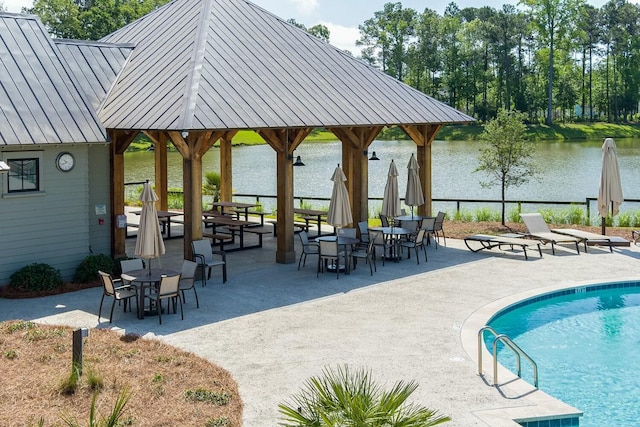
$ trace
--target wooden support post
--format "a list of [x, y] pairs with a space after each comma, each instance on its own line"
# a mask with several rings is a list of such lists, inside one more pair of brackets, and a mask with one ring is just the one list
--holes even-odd
[[228, 137], [224, 137], [220, 139], [220, 165], [221, 187], [221, 201], [232, 201], [232, 138]]
[[347, 178], [347, 187], [350, 197], [354, 226], [357, 222], [368, 220], [368, 153], [367, 149], [382, 129], [382, 127], [372, 127], [370, 128], [334, 128], [328, 129], [338, 137], [342, 142], [342, 148], [343, 170]]
[[417, 145], [417, 160], [419, 167], [419, 173], [425, 201], [425, 204], [418, 207], [418, 215], [432, 216], [432, 156], [431, 147], [436, 135], [443, 125], [439, 124], [435, 125], [428, 125], [401, 125], [400, 127]]
[[276, 262], [286, 264], [295, 262], [296, 257], [294, 245], [293, 214], [294, 205], [293, 166], [293, 162], [288, 153], [284, 152], [277, 152], [277, 225], [278, 229], [277, 238]]
[[125, 248], [126, 228], [116, 228], [117, 221], [116, 219], [118, 215], [124, 215], [125, 196], [124, 179], [124, 153], [126, 149], [136, 136], [138, 132], [127, 132], [109, 131], [111, 139], [110, 159], [111, 167], [111, 204], [110, 208], [111, 212], [111, 248], [112, 256], [116, 258], [124, 256], [126, 251]]
[[155, 173], [155, 188], [156, 192], [159, 197], [159, 200], [157, 208], [161, 210], [168, 210], [168, 172], [167, 149], [167, 138], [165, 133], [160, 133], [157, 139], [154, 143]]
[[293, 226], [294, 210], [293, 157], [293, 152], [312, 130], [308, 128], [303, 129], [267, 129], [258, 131], [259, 135], [276, 151], [277, 160], [276, 164], [277, 196], [277, 236], [276, 263], [294, 263], [296, 258], [294, 243], [294, 233]]

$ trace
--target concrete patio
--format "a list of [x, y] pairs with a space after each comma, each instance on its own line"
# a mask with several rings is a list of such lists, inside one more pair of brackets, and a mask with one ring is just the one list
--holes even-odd
[[[476, 332], [496, 309], [516, 301], [526, 294], [602, 281], [637, 280], [640, 254], [639, 247], [616, 248], [613, 254], [606, 248], [590, 248], [587, 254], [559, 248], [554, 255], [545, 247], [543, 259], [532, 253], [527, 262], [520, 252], [499, 251], [469, 252], [461, 240], [447, 239], [447, 246], [428, 246], [428, 262], [403, 259], [398, 263], [379, 263], [377, 272], [370, 276], [368, 267], [361, 265], [348, 276], [326, 273], [316, 278], [315, 257], [309, 256], [306, 267], [297, 270], [297, 264], [275, 264], [275, 238], [266, 235], [264, 248], [228, 253], [229, 281], [223, 285], [220, 272], [215, 270], [206, 287], [197, 287], [201, 308], [196, 309], [192, 293], [187, 293], [184, 322], [176, 315], [163, 316], [163, 326], [153, 316], [138, 320], [134, 314], [115, 308], [113, 325], [96, 317], [102, 289], [96, 288], [69, 294], [20, 301], [0, 300], [0, 320], [20, 319], [79, 327], [109, 327], [158, 339], [197, 354], [229, 370], [237, 381], [244, 404], [244, 426], [275, 426], [280, 420], [277, 405], [299, 391], [308, 377], [322, 373], [323, 368], [343, 364], [370, 369], [376, 379], [388, 385], [400, 380], [416, 380], [420, 385], [413, 397], [415, 401], [452, 417], [451, 426], [514, 426], [509, 417], [525, 417], [572, 410], [506, 374], [500, 376], [502, 387], [492, 387], [490, 363], [485, 359], [485, 378], [477, 374]], [[153, 265], [179, 269], [182, 258], [182, 239], [166, 240], [167, 255], [152, 261]], [[136, 239], [127, 239], [128, 253], [132, 255]]]

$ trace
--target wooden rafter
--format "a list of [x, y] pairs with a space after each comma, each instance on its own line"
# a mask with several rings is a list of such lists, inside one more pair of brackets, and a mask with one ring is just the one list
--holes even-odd
[[423, 146], [432, 142], [439, 131], [443, 126], [442, 124], [424, 124], [422, 125], [400, 125], [399, 127], [419, 146]]

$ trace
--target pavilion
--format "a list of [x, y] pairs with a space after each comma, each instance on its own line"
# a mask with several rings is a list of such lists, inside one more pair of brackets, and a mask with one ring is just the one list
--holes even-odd
[[[230, 201], [232, 197], [232, 161], [231, 140], [239, 130], [255, 130], [273, 149], [277, 157], [277, 216], [278, 227], [276, 261], [282, 263], [295, 262], [293, 223], [293, 153], [314, 128], [326, 128], [342, 142], [342, 164], [346, 177], [355, 222], [368, 217], [368, 181], [367, 148], [385, 126], [398, 126], [417, 144], [417, 156], [426, 203], [418, 209], [420, 214], [429, 215], [431, 207], [431, 144], [442, 125], [469, 123], [473, 118], [408, 86], [246, 0], [175, 0], [104, 38], [100, 42], [135, 47], [97, 113], [111, 139], [112, 184], [112, 223], [124, 210], [124, 151], [141, 131], [155, 142], [156, 187], [161, 199], [159, 208], [167, 210], [167, 141], [171, 141], [183, 157], [183, 177], [185, 230], [184, 247], [185, 257], [190, 257], [190, 240], [202, 238], [202, 156], [217, 142], [220, 146], [221, 200]], [[112, 227], [112, 246], [114, 255], [124, 254], [125, 230]]]

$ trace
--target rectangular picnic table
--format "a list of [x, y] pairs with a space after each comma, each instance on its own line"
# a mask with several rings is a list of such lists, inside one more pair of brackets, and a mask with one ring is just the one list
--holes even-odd
[[307, 225], [308, 230], [308, 223], [310, 219], [314, 219], [317, 221], [317, 225], [318, 229], [317, 236], [318, 237], [322, 236], [321, 229], [322, 217], [326, 217], [327, 211], [314, 210], [310, 209], [294, 208], [294, 214], [300, 215], [304, 218]]
[[[176, 221], [171, 219], [184, 214], [180, 212], [173, 212], [169, 211], [157, 210], [157, 216], [159, 221], [163, 226], [163, 230], [166, 223], [166, 231], [167, 235], [166, 238], [168, 239], [172, 238], [171, 233], [171, 223]], [[135, 211], [131, 213], [138, 215], [141, 215], [142, 211]], [[176, 237], [182, 237], [180, 236], [173, 236]]]
[[248, 203], [232, 202], [222, 201], [220, 202], [216, 202], [212, 203], [212, 208], [221, 208], [221, 213], [225, 213], [225, 208], [230, 208], [234, 209], [234, 212], [228, 212], [231, 213], [240, 212], [244, 211], [244, 217], [245, 221], [248, 221], [248, 215], [249, 209], [258, 206], [257, 204], [253, 203]]
[[[205, 224], [211, 224], [213, 228], [212, 232], [215, 236], [217, 233], [217, 227], [221, 226], [226, 227], [231, 232], [232, 242], [233, 244], [235, 240], [235, 232], [238, 231], [239, 239], [239, 247], [224, 250], [227, 252], [238, 250], [257, 248], [262, 248], [262, 240], [263, 234], [268, 234], [271, 232], [269, 231], [253, 229], [247, 231], [248, 227], [256, 226], [254, 222], [239, 220], [226, 216], [212, 216], [204, 219]], [[244, 233], [249, 232], [257, 235], [259, 240], [258, 245], [244, 246]]]

